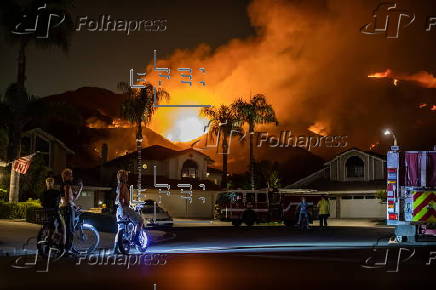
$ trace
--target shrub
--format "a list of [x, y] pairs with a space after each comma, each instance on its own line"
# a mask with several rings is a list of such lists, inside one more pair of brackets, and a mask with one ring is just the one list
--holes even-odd
[[25, 202], [6, 202], [0, 201], [0, 218], [7, 219], [25, 219], [26, 217], [27, 212], [32, 208], [40, 208], [41, 206], [39, 201], [37, 200], [29, 200]]
[[376, 193], [376, 195], [380, 200], [381, 198], [381, 202], [386, 202], [387, 200], [387, 191], [385, 190], [379, 190]]

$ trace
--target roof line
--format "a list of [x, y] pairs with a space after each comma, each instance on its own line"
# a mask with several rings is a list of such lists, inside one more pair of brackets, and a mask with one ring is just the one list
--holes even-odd
[[74, 155], [75, 153], [75, 152], [67, 147], [62, 141], [40, 128], [34, 128], [23, 133], [23, 135], [25, 135], [33, 133], [38, 133], [42, 135], [48, 139], [52, 141], [54, 141], [58, 143], [63, 149], [69, 153]]
[[354, 151], [360, 152], [364, 154], [375, 158], [384, 162], [387, 162], [384, 159], [372, 154], [370, 154], [367, 152], [357, 148], [351, 148], [341, 153], [337, 154], [334, 158], [329, 161], [325, 162], [324, 165], [328, 165], [337, 159], [341, 156], [349, 152]]

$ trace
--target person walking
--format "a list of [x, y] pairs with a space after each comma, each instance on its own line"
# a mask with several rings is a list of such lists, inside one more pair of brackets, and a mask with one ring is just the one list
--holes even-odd
[[327, 221], [327, 220], [330, 215], [330, 207], [329, 202], [326, 197], [325, 195], [321, 196], [321, 200], [317, 203], [317, 205], [319, 212], [320, 227], [322, 228], [326, 228], [328, 226]]

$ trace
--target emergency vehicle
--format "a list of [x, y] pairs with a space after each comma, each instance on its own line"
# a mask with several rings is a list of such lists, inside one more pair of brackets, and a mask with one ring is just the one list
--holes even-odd
[[395, 237], [398, 242], [408, 242], [412, 243], [429, 237], [436, 238], [436, 145], [433, 151], [400, 151], [398, 146], [392, 146], [391, 149], [387, 154], [387, 225], [395, 225]]
[[301, 200], [304, 196], [308, 205], [309, 220], [318, 219], [318, 210], [315, 206], [321, 198], [321, 194], [308, 190], [307, 191], [286, 189], [278, 190], [231, 190], [219, 193], [217, 196], [215, 204], [215, 219], [232, 222], [233, 226], [239, 226], [243, 223], [250, 226], [256, 223], [277, 222], [282, 222], [287, 226], [291, 226], [296, 224], [298, 220], [297, 207]]

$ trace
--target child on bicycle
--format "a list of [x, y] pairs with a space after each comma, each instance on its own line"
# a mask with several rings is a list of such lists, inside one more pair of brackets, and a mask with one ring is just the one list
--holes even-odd
[[46, 212], [46, 213], [49, 218], [51, 226], [51, 231], [50, 237], [54, 233], [58, 233], [62, 236], [64, 241], [63, 244], [65, 244], [65, 224], [64, 220], [60, 214], [59, 207], [61, 196], [61, 191], [54, 189], [54, 179], [50, 177], [45, 180], [47, 190], [43, 194], [41, 200], [41, 204]]
[[[130, 206], [130, 194], [129, 189], [127, 184], [128, 180], [128, 172], [125, 170], [119, 170], [117, 173], [117, 179], [118, 183], [116, 191], [116, 198], [115, 203], [117, 207], [116, 215], [117, 221], [120, 221], [127, 218], [131, 220], [137, 224], [136, 231], [136, 236], [139, 235], [143, 227], [144, 221], [141, 215], [134, 210]], [[116, 250], [117, 246], [116, 246], [118, 238], [118, 233], [115, 238], [115, 245], [114, 249]]]
[[61, 176], [62, 178], [62, 182], [61, 191], [63, 196], [65, 207], [65, 213], [66, 235], [66, 250], [70, 251], [72, 247], [74, 227], [75, 211], [75, 202], [80, 195], [83, 186], [81, 183], [78, 190], [73, 190], [73, 173], [71, 169], [65, 168], [62, 172]]

